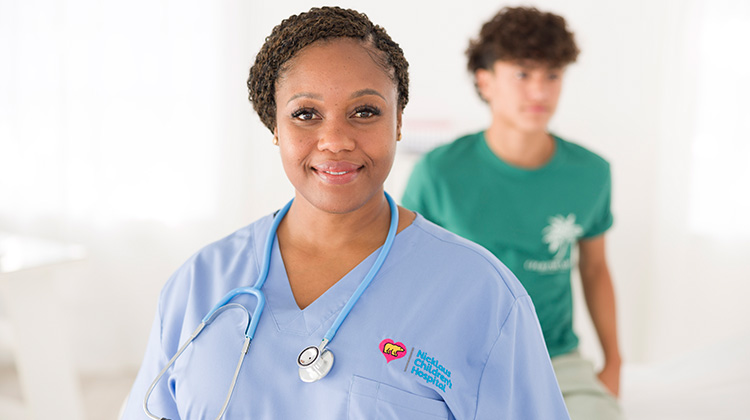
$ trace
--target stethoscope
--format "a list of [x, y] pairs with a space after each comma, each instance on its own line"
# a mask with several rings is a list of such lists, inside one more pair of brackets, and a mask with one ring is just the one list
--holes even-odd
[[[275, 216], [265, 243], [263, 263], [255, 286], [235, 288], [228, 293], [211, 309], [188, 339], [184, 343], [152, 382], [144, 397], [143, 408], [148, 417], [155, 420], [169, 420], [152, 414], [147, 408], [148, 400], [157, 383], [191, 342], [195, 340], [202, 330], [227, 309], [236, 308], [243, 309], [247, 316], [247, 323], [244, 343], [225, 402], [216, 420], [221, 419], [231, 399], [241, 367], [255, 333], [265, 305], [265, 297], [261, 289], [267, 279], [273, 246], [278, 226], [294, 201], [290, 200]], [[308, 383], [320, 380], [330, 372], [334, 361], [333, 353], [327, 347], [336, 334], [339, 328], [383, 264], [392, 246], [398, 226], [398, 209], [390, 194], [384, 193], [390, 208], [391, 216], [388, 234], [375, 262], [325, 335], [320, 345], [307, 347], [301, 351], [297, 359], [298, 371], [301, 380]], [[256, 296], [257, 304], [251, 316], [245, 307], [236, 303], [230, 303], [235, 297], [244, 294]]]

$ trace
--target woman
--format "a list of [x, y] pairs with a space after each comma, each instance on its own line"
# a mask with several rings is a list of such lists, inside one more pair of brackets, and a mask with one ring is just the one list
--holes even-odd
[[[198, 252], [175, 273], [164, 288], [142, 368], [134, 385], [124, 418], [226, 419], [376, 419], [567, 418], [529, 297], [511, 273], [487, 251], [432, 224], [416, 214], [395, 205], [382, 187], [393, 163], [403, 109], [408, 99], [408, 65], [399, 46], [380, 28], [356, 11], [325, 7], [290, 17], [274, 28], [252, 66], [248, 83], [251, 101], [279, 147], [284, 168], [296, 191], [292, 203]], [[211, 323], [190, 343], [202, 319]], [[209, 316], [218, 301], [229, 305]], [[258, 328], [248, 323], [248, 310]]]

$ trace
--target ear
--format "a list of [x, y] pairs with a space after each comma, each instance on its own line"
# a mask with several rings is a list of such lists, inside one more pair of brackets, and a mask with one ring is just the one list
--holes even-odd
[[494, 79], [494, 74], [491, 70], [483, 69], [477, 69], [475, 72], [475, 81], [478, 91], [481, 96], [485, 101], [489, 101], [490, 97], [489, 96], [491, 92]]

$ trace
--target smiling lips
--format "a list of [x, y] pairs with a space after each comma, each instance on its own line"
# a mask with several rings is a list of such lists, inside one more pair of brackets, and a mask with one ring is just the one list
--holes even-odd
[[340, 161], [327, 161], [313, 166], [312, 168], [314, 172], [320, 179], [326, 183], [338, 185], [346, 184], [354, 180], [357, 176], [362, 166], [354, 164], [350, 162]]
[[527, 111], [528, 111], [535, 114], [546, 113], [548, 111], [546, 106], [542, 105], [531, 105], [527, 107]]

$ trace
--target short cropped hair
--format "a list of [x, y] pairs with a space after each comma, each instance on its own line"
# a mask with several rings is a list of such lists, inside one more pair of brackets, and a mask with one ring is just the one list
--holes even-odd
[[468, 70], [473, 73], [480, 69], [491, 70], [496, 61], [536, 61], [552, 67], [562, 67], [575, 61], [579, 53], [573, 33], [569, 31], [564, 18], [549, 12], [542, 12], [532, 7], [504, 7], [494, 17], [482, 26], [478, 38], [471, 40], [466, 53], [468, 60]]
[[399, 109], [403, 110], [408, 101], [408, 64], [399, 45], [393, 41], [383, 28], [372, 23], [366, 15], [350, 9], [342, 9], [338, 7], [321, 7], [287, 18], [274, 28], [257, 55], [254, 63], [250, 69], [247, 84], [250, 100], [264, 125], [273, 132], [276, 124], [276, 113], [275, 90], [279, 78], [287, 68], [287, 64], [299, 51], [320, 40], [331, 40], [337, 38], [352, 38], [361, 40], [364, 46], [372, 50], [371, 56], [391, 77], [397, 88]]

